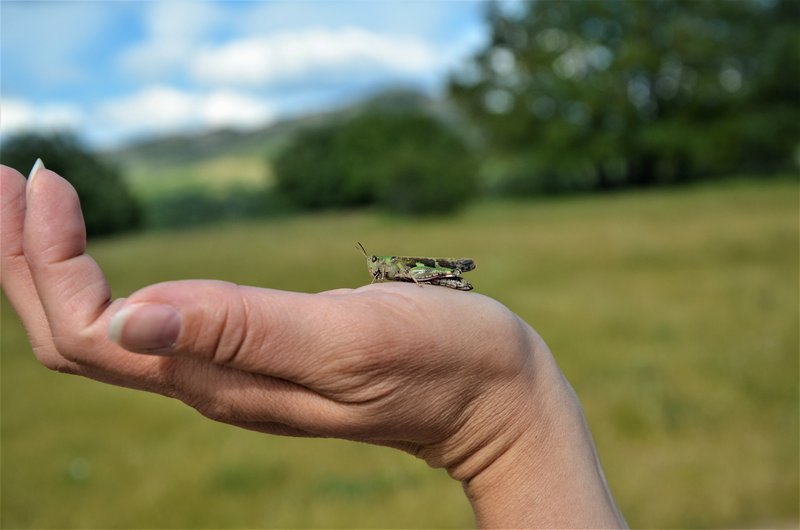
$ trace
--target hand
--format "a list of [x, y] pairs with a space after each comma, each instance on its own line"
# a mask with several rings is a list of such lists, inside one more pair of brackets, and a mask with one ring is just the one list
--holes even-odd
[[65, 180], [44, 168], [34, 172], [28, 184], [16, 171], [2, 167], [2, 287], [24, 323], [37, 358], [48, 368], [178, 398], [214, 420], [271, 434], [348, 438], [396, 447], [416, 455], [464, 482], [481, 524], [593, 526], [624, 525], [607, 490], [580, 407], [541, 339], [531, 328], [498, 302], [481, 295], [431, 286], [381, 284], [309, 295], [202, 280], [170, 282], [149, 286], [124, 299], [113, 301], [101, 269], [85, 252], [85, 232], [77, 194]]

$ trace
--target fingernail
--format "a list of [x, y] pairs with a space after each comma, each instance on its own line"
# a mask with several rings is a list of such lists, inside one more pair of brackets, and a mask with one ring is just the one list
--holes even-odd
[[40, 158], [37, 158], [36, 162], [31, 169], [28, 176], [27, 181], [26, 189], [30, 189], [31, 186], [34, 179], [40, 170], [45, 168], [44, 164]]
[[142, 304], [133, 304], [122, 309], [112, 318], [109, 327], [109, 339], [126, 349], [136, 352], [166, 355], [170, 355], [180, 333], [181, 321], [180, 314], [171, 306], [163, 304], [144, 303]]

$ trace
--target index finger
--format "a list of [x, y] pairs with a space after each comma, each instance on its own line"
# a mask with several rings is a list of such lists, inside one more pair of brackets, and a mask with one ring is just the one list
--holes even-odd
[[0, 283], [5, 294], [19, 316], [28, 334], [35, 354], [42, 363], [53, 369], [61, 371], [77, 371], [76, 365], [68, 361], [58, 354], [53, 342], [50, 329], [23, 252], [23, 230], [26, 207], [25, 195], [26, 181], [21, 174], [9, 167], [0, 166], [0, 211], [2, 215], [0, 235]]
[[41, 166], [33, 170], [27, 184], [26, 195], [27, 203], [23, 236], [23, 249], [35, 285], [54, 336], [69, 336], [90, 326], [110, 303], [111, 297], [110, 289], [100, 268], [94, 260], [86, 254], [86, 233], [77, 193], [69, 183], [57, 174]]

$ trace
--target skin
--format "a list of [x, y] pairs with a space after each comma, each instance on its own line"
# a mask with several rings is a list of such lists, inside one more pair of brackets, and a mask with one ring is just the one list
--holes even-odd
[[113, 300], [102, 271], [85, 251], [85, 232], [78, 197], [67, 181], [47, 169], [38, 170], [28, 182], [13, 169], [1, 167], [2, 188], [2, 288], [25, 325], [36, 358], [50, 369], [179, 399], [213, 420], [269, 434], [345, 438], [394, 447], [415, 455], [462, 482], [481, 527], [621, 527], [625, 525], [608, 489], [579, 402], [541, 338], [532, 328], [497, 301], [481, 295], [439, 287], [389, 283], [310, 294], [264, 289], [208, 280], [176, 281], [147, 286], [125, 299]]

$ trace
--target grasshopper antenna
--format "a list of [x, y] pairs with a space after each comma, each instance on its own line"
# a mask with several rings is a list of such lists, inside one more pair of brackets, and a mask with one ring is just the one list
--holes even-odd
[[357, 248], [360, 248], [365, 257], [369, 258], [369, 257], [365, 250], [363, 246], [360, 242], [357, 242]]

